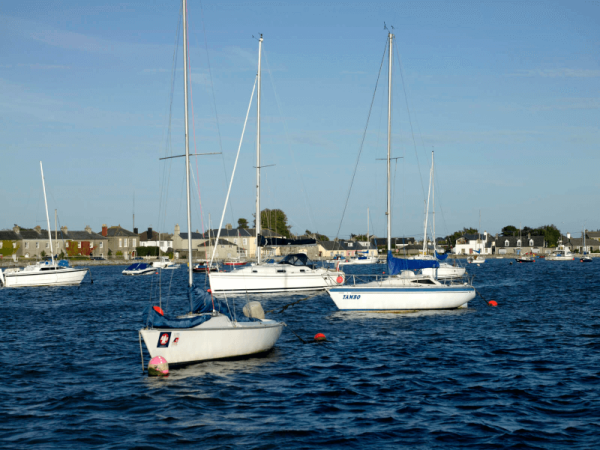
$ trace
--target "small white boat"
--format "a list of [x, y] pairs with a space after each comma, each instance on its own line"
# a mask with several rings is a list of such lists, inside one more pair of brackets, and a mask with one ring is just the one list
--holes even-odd
[[340, 260], [339, 265], [355, 265], [374, 264], [378, 264], [379, 260], [380, 259], [376, 256], [360, 256], [352, 258], [351, 258], [344, 260]]
[[160, 256], [159, 261], [155, 261], [152, 263], [152, 267], [162, 269], [179, 269], [181, 265], [173, 263], [169, 258], [165, 256]]
[[80, 284], [89, 269], [78, 269], [70, 267], [62, 261], [58, 262], [45, 261], [41, 262], [21, 268], [10, 268], [0, 271], [0, 282], [6, 287], [56, 286], [75, 285]]
[[575, 259], [574, 256], [568, 247], [566, 247], [563, 245], [559, 245], [557, 250], [553, 252], [545, 258], [548, 261], [571, 261]]
[[44, 176], [42, 163], [40, 160], [40, 165], [44, 196], [48, 228], [48, 235], [51, 259], [50, 261], [44, 261], [29, 265], [24, 268], [12, 268], [6, 269], [3, 273], [0, 269], [0, 282], [6, 287], [58, 286], [71, 285], [76, 285], [80, 284], [89, 269], [76, 269], [69, 266], [67, 261], [55, 262], [51, 236]]
[[123, 275], [131, 276], [150, 275], [155, 274], [156, 268], [146, 263], [134, 263], [129, 266], [124, 270], [122, 272]]
[[486, 262], [485, 258], [480, 257], [482, 256], [477, 255], [476, 257], [469, 256], [471, 257], [467, 258], [467, 262], [470, 264], [475, 264], [479, 265]]

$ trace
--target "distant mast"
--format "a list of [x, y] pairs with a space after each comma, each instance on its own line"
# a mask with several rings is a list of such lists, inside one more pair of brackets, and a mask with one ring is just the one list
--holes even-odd
[[263, 38], [262, 33], [259, 40], [258, 70], [257, 75], [257, 136], [256, 140], [257, 154], [257, 163], [256, 167], [257, 171], [256, 192], [256, 231], [257, 264], [260, 264], [261, 260], [261, 253], [259, 244], [259, 236], [261, 228], [260, 201], [260, 119], [261, 83], [261, 55]]
[[392, 99], [392, 61], [393, 33], [389, 33], [389, 63], [388, 86], [388, 143], [387, 154], [388, 152], [387, 161], [387, 213], [386, 211], [387, 219], [387, 242], [388, 252], [391, 251], [391, 180], [390, 176], [391, 172], [391, 129]]
[[186, 185], [187, 207], [188, 248], [188, 265], [189, 287], [192, 287], [193, 283], [192, 248], [191, 206], [190, 175], [189, 148], [188, 112], [188, 82], [187, 65], [188, 57], [187, 34], [187, 0], [182, 0], [183, 30], [183, 51], [184, 73], [184, 113], [185, 135], [185, 150], [186, 172]]

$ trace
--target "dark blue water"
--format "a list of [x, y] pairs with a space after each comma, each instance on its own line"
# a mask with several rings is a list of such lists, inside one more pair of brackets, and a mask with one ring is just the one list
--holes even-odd
[[[93, 269], [94, 285], [87, 280], [78, 288], [1, 289], [2, 379], [0, 386], [0, 448], [44, 447], [153, 448], [187, 447], [196, 448], [313, 448], [320, 445], [332, 448], [597, 448], [600, 444], [600, 289], [599, 261], [589, 264], [539, 261], [534, 264], [512, 264], [506, 258], [468, 269], [485, 298], [498, 300], [499, 308], [491, 308], [477, 298], [466, 311], [395, 314], [338, 313], [326, 293], [296, 304], [278, 316], [306, 340], [323, 331], [331, 343], [304, 345], [286, 328], [274, 351], [261, 358], [200, 364], [173, 371], [167, 379], [152, 379], [142, 374], [137, 330], [142, 324], [141, 310], [149, 303], [150, 283], [156, 285], [157, 277], [123, 277], [119, 266]], [[174, 272], [168, 309], [185, 310], [186, 270]], [[263, 297], [265, 311], [304, 296], [288, 297]], [[359, 272], [366, 268], [347, 266], [346, 272]], [[162, 279], [165, 293], [171, 280], [168, 275]], [[200, 285], [205, 275], [195, 275]]]

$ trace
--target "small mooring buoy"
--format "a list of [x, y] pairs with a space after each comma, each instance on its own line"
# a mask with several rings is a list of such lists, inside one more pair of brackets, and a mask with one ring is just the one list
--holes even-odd
[[488, 305], [493, 307], [497, 307], [498, 305], [498, 303], [494, 300], [490, 300], [489, 302], [488, 300]]
[[325, 341], [327, 340], [325, 334], [321, 333], [318, 333], [314, 336], [314, 340], [317, 341]]
[[161, 356], [156, 356], [149, 361], [148, 368], [148, 376], [169, 376], [169, 371], [168, 364], [165, 358]]

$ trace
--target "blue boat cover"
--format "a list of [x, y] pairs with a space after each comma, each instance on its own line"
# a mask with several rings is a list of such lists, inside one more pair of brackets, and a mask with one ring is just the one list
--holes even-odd
[[436, 251], [435, 250], [435, 255], [438, 260], [442, 260], [442, 261], [448, 258], [448, 253], [440, 254]]
[[61, 267], [69, 267], [69, 261], [67, 260], [61, 260], [59, 261], [58, 262], [58, 266]]
[[387, 259], [388, 271], [389, 275], [395, 275], [399, 273], [403, 270], [417, 270], [427, 268], [439, 268], [439, 262], [432, 260], [418, 260], [394, 258], [391, 251], [388, 251]]
[[479, 254], [481, 253], [481, 250], [472, 250], [475, 252]]
[[[186, 318], [173, 318], [166, 315], [161, 315], [149, 304], [144, 310], [143, 315], [146, 319], [146, 327], [161, 328], [191, 328], [199, 325], [211, 319], [212, 315], [206, 315], [194, 316]], [[188, 289], [188, 295], [193, 306], [192, 309], [193, 313], [200, 314], [211, 313], [213, 310], [213, 300], [210, 294], [193, 286]], [[214, 300], [214, 310], [226, 316], [233, 321], [234, 319], [227, 305], [216, 298]], [[237, 322], [250, 322], [259, 321], [259, 319], [249, 318], [242, 314], [241, 317], [236, 317]]]

